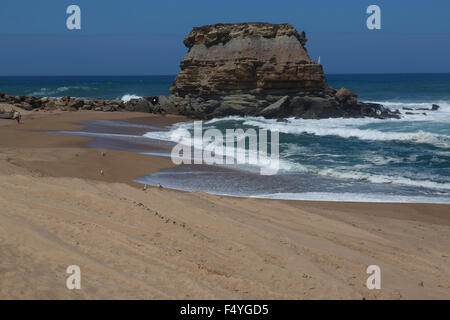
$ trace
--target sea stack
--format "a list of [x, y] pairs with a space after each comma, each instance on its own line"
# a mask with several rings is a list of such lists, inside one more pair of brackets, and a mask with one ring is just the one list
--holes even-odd
[[296, 117], [305, 118], [360, 117], [368, 116], [382, 118], [399, 116], [377, 104], [369, 104], [357, 102], [356, 95], [345, 89], [337, 91], [327, 86], [322, 66], [311, 59], [305, 47], [307, 39], [304, 31], [299, 33], [291, 24], [247, 23], [219, 24], [196, 27], [183, 39], [188, 51], [180, 65], [181, 70], [177, 76], [170, 90], [170, 97], [160, 97], [160, 102], [167, 112], [174, 112], [198, 118], [208, 118], [232, 115], [251, 116], [263, 116], [269, 118]]
[[199, 27], [195, 27], [185, 39], [184, 44], [189, 50], [180, 65], [181, 69], [171, 89], [171, 94], [183, 97], [187, 95], [204, 96], [238, 94], [284, 94], [296, 92], [300, 89], [311, 91], [324, 91], [326, 84], [323, 69], [310, 58], [304, 46], [306, 42], [306, 37], [304, 31], [300, 34], [290, 24], [246, 23], [244, 24], [221, 24]]

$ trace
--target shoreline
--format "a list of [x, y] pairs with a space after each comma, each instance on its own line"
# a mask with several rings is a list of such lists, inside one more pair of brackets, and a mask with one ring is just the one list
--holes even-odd
[[[138, 188], [142, 187], [143, 182], [136, 182], [135, 180], [163, 170], [177, 167], [169, 158], [136, 151], [130, 151], [123, 147], [113, 148], [108, 148], [96, 143], [99, 138], [93, 137], [84, 137], [77, 135], [68, 135], [56, 132], [75, 132], [82, 131], [90, 126], [84, 122], [101, 120], [112, 121], [121, 121], [136, 124], [160, 127], [193, 120], [184, 116], [152, 114], [136, 112], [112, 112], [80, 111], [76, 112], [58, 111], [33, 112], [21, 110], [25, 117], [20, 126], [16, 127], [15, 121], [3, 120], [0, 124], [0, 133], [4, 141], [0, 144], [0, 148], [37, 148], [41, 149], [50, 148], [49, 153], [53, 148], [58, 149], [62, 146], [66, 149], [70, 149], [69, 153], [63, 157], [52, 159], [52, 163], [57, 162], [58, 166], [50, 168], [43, 161], [17, 160], [13, 164], [34, 172], [39, 172], [39, 176], [66, 177], [75, 177], [100, 181], [125, 183]], [[183, 192], [204, 192], [213, 196], [282, 201], [294, 201], [332, 204], [336, 203], [357, 204], [397, 204], [450, 205], [446, 203], [423, 202], [355, 201], [287, 199], [232, 195], [193, 190], [186, 190], [167, 188], [174, 191]], [[85, 165], [78, 166], [73, 160], [80, 161], [79, 155], [84, 153], [86, 157], [82, 162], [92, 163], [100, 169], [85, 171]], [[120, 169], [114, 162], [119, 162], [132, 159], [134, 166], [128, 166], [126, 171]], [[116, 160], [102, 164], [108, 171], [101, 167], [100, 160], [106, 160], [107, 156], [100, 157], [102, 152], [113, 154]], [[141, 135], [149, 130], [143, 128], [136, 128], [135, 133]], [[22, 125], [32, 119], [32, 124], [25, 127]], [[103, 176], [98, 173], [103, 169], [105, 174]], [[35, 134], [46, 136], [34, 138]], [[13, 131], [2, 130], [7, 127]], [[207, 168], [212, 167], [204, 164]], [[34, 122], [39, 119], [39, 123]]]
[[[229, 178], [229, 174], [241, 176], [245, 179], [255, 180], [248, 172], [237, 169], [205, 164], [192, 166], [188, 165], [177, 166], [167, 162], [167, 166], [147, 173], [143, 176], [129, 178], [135, 183], [145, 184], [155, 187], [161, 183], [165, 188], [184, 192], [201, 191], [213, 195], [246, 198], [281, 200], [316, 201], [321, 202], [368, 203], [397, 203], [450, 204], [450, 202], [444, 198], [414, 195], [391, 194], [387, 189], [385, 194], [373, 193], [362, 190], [358, 192], [344, 191], [330, 192], [305, 191], [297, 193], [233, 193], [211, 189], [207, 190], [199, 186], [186, 187], [190, 181], [186, 174], [212, 174], [220, 178], [222, 173]], [[82, 121], [76, 124], [84, 127], [74, 132], [73, 136], [84, 137], [90, 140], [80, 146], [101, 150], [115, 150], [156, 157], [166, 160], [170, 158], [170, 150], [173, 144], [165, 140], [143, 139], [137, 139], [146, 133], [154, 131], [165, 131], [166, 126], [170, 126], [177, 122], [194, 121], [191, 119], [174, 116], [167, 117], [143, 114], [138, 117], [128, 117], [109, 120], [94, 120]], [[71, 131], [51, 131], [48, 133], [55, 134], [72, 135]], [[174, 184], [172, 180], [180, 174], [184, 183]], [[108, 137], [111, 135], [124, 135], [125, 140], [115, 137]], [[164, 176], [168, 173], [173, 179], [161, 178], [160, 173]], [[330, 180], [329, 185], [342, 182]], [[310, 179], [300, 176], [296, 179]], [[259, 183], [266, 184], [263, 179]], [[258, 184], [258, 179], [253, 182]]]
[[[321, 175], [317, 176], [313, 174], [293, 172], [289, 175], [274, 176], [268, 179], [257, 174], [248, 168], [218, 165], [192, 165], [187, 164], [171, 167], [139, 178], [137, 182], [154, 186], [161, 184], [165, 187], [185, 191], [194, 191], [199, 190], [210, 194], [246, 198], [311, 201], [348, 202], [406, 203], [450, 204], [448, 197], [422, 194], [418, 190], [416, 194], [398, 192], [397, 190], [406, 186], [400, 184], [376, 183], [371, 183], [354, 181], [354, 186], [350, 188], [339, 188], [339, 185], [345, 185], [346, 180]], [[98, 121], [90, 122], [88, 127], [82, 132], [76, 133], [82, 136], [92, 136], [94, 140], [87, 146], [100, 148], [104, 147], [153, 155], [170, 158], [170, 151], [174, 143], [159, 137], [161, 133], [164, 138], [166, 132], [166, 128], [155, 126], [153, 121], [144, 121], [134, 118], [119, 123]], [[310, 179], [320, 184], [328, 184], [330, 188], [319, 190], [310, 183]], [[214, 184], [215, 179], [226, 179], [220, 184]], [[283, 189], [277, 188], [272, 188], [272, 185], [284, 185]], [[148, 139], [140, 138], [147, 131], [150, 136], [146, 135]], [[143, 125], [147, 126], [145, 130], [138, 127]], [[239, 186], [239, 192], [234, 186]], [[116, 137], [117, 134], [125, 136]]]
[[[183, 118], [170, 116], [164, 117], [146, 114], [81, 111], [75, 112], [24, 112], [23, 125], [18, 125], [10, 120], [0, 120], [0, 185], [3, 191], [0, 195], [0, 249], [2, 253], [0, 264], [0, 299], [128, 299], [132, 298], [245, 299], [448, 299], [450, 284], [449, 249], [450, 205], [433, 204], [356, 203], [240, 198], [149, 187], [146, 191], [132, 179], [172, 166], [171, 160], [128, 152], [86, 148], [88, 138], [52, 134], [35, 130], [47, 131], [80, 130], [79, 121], [151, 118], [160, 121], [178, 121]], [[83, 273], [82, 291], [70, 291], [65, 288], [66, 268], [72, 264], [79, 264]], [[383, 273], [382, 290], [368, 290], [365, 286], [367, 265], [379, 264]], [[98, 174], [103, 168], [105, 175]]]
[[[84, 137], [63, 135], [47, 132], [51, 131], [76, 131], [85, 128], [80, 122], [88, 120], [109, 120], [128, 119], [138, 117], [147, 117], [152, 118], [158, 116], [141, 113], [107, 113], [90, 111], [68, 112], [26, 112], [22, 111], [24, 115], [22, 124], [18, 126], [15, 121], [5, 120], [0, 124], [0, 132], [3, 140], [0, 147], [10, 150], [17, 148], [36, 148], [47, 153], [46, 157], [31, 162], [31, 158], [14, 160], [14, 164], [39, 173], [43, 176], [62, 177], [77, 177], [110, 182], [121, 182], [136, 186], [141, 186], [134, 179], [152, 172], [173, 166], [170, 160], [131, 152], [103, 149], [93, 149], [85, 146], [93, 139]], [[135, 163], [135, 166], [128, 166], [126, 170], [120, 170], [120, 164], [114, 162], [120, 162], [131, 157]], [[173, 116], [168, 116], [159, 122], [170, 124], [184, 119], [183, 117]], [[61, 155], [50, 154], [54, 151], [59, 150], [59, 146], [68, 151]], [[114, 161], [109, 161], [108, 153], [114, 156]], [[52, 161], [53, 166], [49, 167], [46, 161]], [[103, 169], [105, 171], [103, 177], [98, 173]], [[86, 163], [92, 163], [92, 168], [86, 167]], [[105, 152], [107, 157], [101, 157], [101, 152]]]

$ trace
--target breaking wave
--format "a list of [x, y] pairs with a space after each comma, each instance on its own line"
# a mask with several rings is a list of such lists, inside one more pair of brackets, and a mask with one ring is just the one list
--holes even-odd
[[[369, 118], [353, 119], [334, 119], [308, 120], [291, 118], [284, 122], [258, 117], [232, 117], [209, 120], [203, 124], [203, 129], [248, 128], [257, 128], [269, 130], [277, 130], [285, 136], [280, 136], [280, 159], [279, 164], [281, 174], [297, 173], [317, 175], [347, 181], [351, 181], [441, 190], [450, 190], [450, 178], [444, 174], [450, 164], [450, 137], [447, 124], [439, 133], [429, 131], [432, 120], [425, 125], [420, 121], [399, 120], [395, 119], [383, 120]], [[146, 138], [178, 142], [175, 138], [180, 129], [192, 130], [194, 125], [190, 122], [173, 125], [169, 131], [148, 132], [144, 135]], [[442, 111], [438, 111], [445, 121], [447, 116]], [[356, 147], [357, 141], [362, 141]]]
[[347, 139], [350, 138], [355, 138], [363, 140], [382, 141], [404, 141], [416, 143], [424, 143], [431, 144], [437, 147], [449, 148], [450, 144], [450, 135], [431, 133], [420, 130], [409, 132], [396, 132], [364, 128], [361, 129], [360, 126], [375, 123], [380, 123], [380, 121], [392, 121], [394, 120], [358, 119], [324, 119], [320, 120], [288, 119], [288, 123], [284, 123], [262, 118], [243, 118], [244, 124], [268, 130], [277, 130], [281, 133], [298, 135], [301, 134], [312, 134], [318, 136], [336, 136]]
[[126, 94], [124, 95], [119, 99], [123, 101], [123, 102], [127, 102], [131, 100], [132, 99], [139, 99], [143, 97], [137, 95], [131, 94]]

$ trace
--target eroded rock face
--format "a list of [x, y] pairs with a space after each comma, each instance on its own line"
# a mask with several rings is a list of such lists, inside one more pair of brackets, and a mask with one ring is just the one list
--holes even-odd
[[182, 98], [187, 95], [204, 97], [218, 95], [241, 94], [283, 94], [295, 92], [299, 90], [316, 91], [322, 91], [326, 86], [325, 78], [321, 65], [315, 63], [309, 56], [304, 47], [306, 40], [304, 32], [300, 34], [290, 24], [246, 23], [241, 24], [220, 24], [194, 28], [183, 42], [190, 49], [180, 65], [181, 69], [171, 89], [171, 94]]
[[357, 117], [369, 116], [382, 118], [399, 116], [379, 105], [359, 103], [355, 94], [343, 88], [338, 91], [327, 86], [322, 66], [311, 59], [305, 49], [306, 37], [304, 32], [299, 33], [291, 24], [241, 23], [239, 24], [220, 24], [195, 27], [183, 42], [189, 50], [180, 65], [181, 69], [170, 90], [170, 97], [161, 100], [163, 109], [175, 106], [178, 113], [197, 118], [221, 117], [230, 115], [253, 116], [263, 116], [269, 118], [292, 117], [308, 118]]

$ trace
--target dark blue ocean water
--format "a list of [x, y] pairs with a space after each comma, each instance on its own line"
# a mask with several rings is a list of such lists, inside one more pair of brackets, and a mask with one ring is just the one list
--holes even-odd
[[328, 84], [335, 88], [345, 87], [358, 94], [359, 98], [364, 100], [402, 102], [419, 102], [442, 101], [449, 101], [450, 97], [450, 74], [357, 74], [352, 75], [328, 75], [327, 80]]
[[[73, 77], [63, 76], [35, 77], [0, 77], [0, 92], [16, 95], [27, 95], [60, 97], [67, 96], [93, 98], [98, 97], [106, 99], [117, 99], [127, 95], [147, 96], [158, 95], [168, 95], [170, 86], [175, 78], [174, 74], [165, 76], [93, 76], [85, 77], [77, 76]], [[450, 74], [357, 74], [353, 75], [327, 75], [327, 81], [329, 85], [336, 88], [345, 87], [358, 94], [361, 99], [379, 101], [420, 102], [438, 101], [448, 99], [450, 90]]]
[[[229, 128], [277, 129], [280, 133], [280, 171], [276, 176], [262, 177], [251, 168], [242, 165], [237, 172], [219, 168], [205, 170], [199, 166], [183, 166], [154, 174], [139, 180], [151, 184], [162, 184], [168, 187], [189, 190], [200, 190], [224, 194], [278, 198], [326, 200], [436, 202], [450, 203], [450, 74], [405, 74], [401, 75], [327, 75], [328, 84], [336, 88], [345, 87], [356, 93], [360, 100], [378, 102], [392, 109], [399, 109], [402, 114], [401, 120], [353, 119], [335, 119], [313, 120], [289, 119], [287, 124], [261, 118], [238, 118], [216, 119], [204, 124], [204, 129], [215, 128], [224, 132]], [[0, 91], [16, 95], [98, 97], [109, 99], [128, 99], [135, 96], [167, 95], [174, 76], [149, 76], [145, 77], [54, 77], [0, 78]], [[160, 132], [151, 131], [142, 138], [147, 139], [171, 140], [171, 133], [180, 127], [192, 131], [192, 123], [175, 125]], [[441, 108], [437, 111], [417, 110], [423, 108], [431, 108], [431, 104], [438, 104]]]
[[91, 98], [118, 99], [129, 96], [143, 96], [168, 95], [170, 86], [176, 76], [96, 76], [84, 77], [50, 76], [48, 77], [0, 77], [0, 92], [15, 95], [26, 95], [44, 97], [61, 97], [65, 96]]

